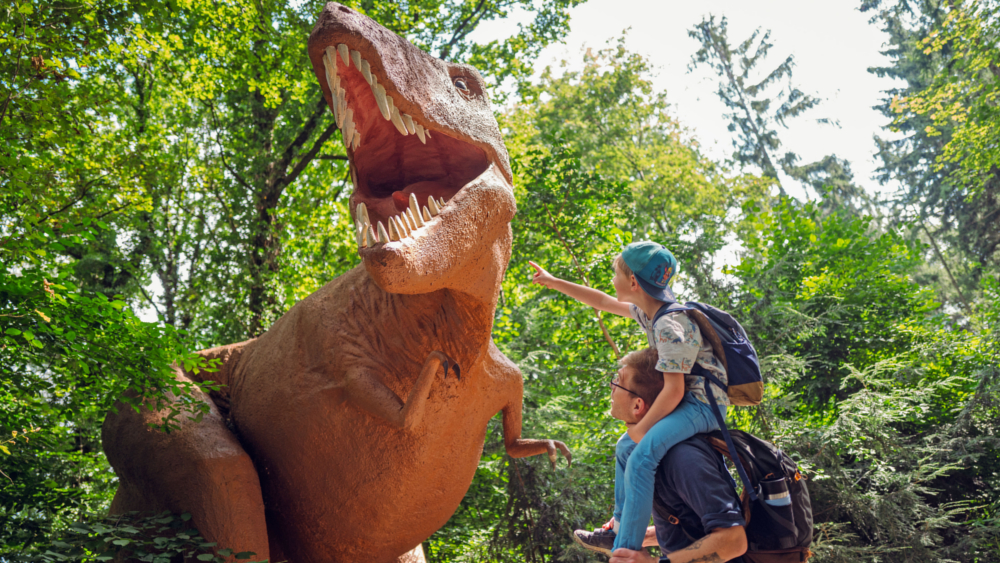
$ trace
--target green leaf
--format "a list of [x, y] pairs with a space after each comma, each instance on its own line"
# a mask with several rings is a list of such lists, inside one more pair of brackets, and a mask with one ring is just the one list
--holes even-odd
[[19, 13], [28, 15], [33, 13], [33, 8], [30, 3], [26, 3], [18, 6], [18, 11]]
[[23, 332], [18, 329], [14, 328], [10, 328], [6, 329], [5, 334], [12, 336], [16, 336], [21, 334], [21, 332]]
[[209, 561], [213, 560], [215, 556], [212, 554], [201, 554], [197, 556], [197, 559], [201, 561]]

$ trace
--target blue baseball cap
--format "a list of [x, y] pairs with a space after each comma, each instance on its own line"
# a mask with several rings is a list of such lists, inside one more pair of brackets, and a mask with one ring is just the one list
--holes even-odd
[[647, 294], [661, 301], [676, 302], [676, 298], [669, 286], [670, 281], [678, 269], [677, 261], [670, 251], [660, 244], [650, 241], [642, 241], [629, 244], [622, 251], [622, 257], [626, 264], [632, 271], [640, 286]]

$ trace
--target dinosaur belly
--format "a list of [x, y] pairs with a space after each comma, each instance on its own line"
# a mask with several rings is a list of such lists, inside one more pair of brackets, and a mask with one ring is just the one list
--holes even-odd
[[[249, 350], [241, 363], [239, 381], [233, 389], [231, 414], [243, 444], [254, 461], [261, 481], [269, 532], [292, 563], [331, 562], [389, 562], [421, 543], [449, 519], [470, 485], [480, 457], [488, 419], [499, 410], [488, 388], [492, 380], [467, 352], [454, 355], [462, 364], [462, 378], [435, 376], [420, 425], [410, 430], [400, 429], [346, 399], [344, 380], [357, 356], [343, 351], [349, 338], [329, 327], [350, 322], [342, 317], [333, 320], [321, 297], [298, 304]], [[422, 363], [418, 361], [434, 349], [454, 349], [459, 345], [432, 341], [380, 352], [375, 357], [387, 368], [380, 378], [401, 400], [407, 397]], [[350, 275], [329, 292], [338, 304], [351, 295]], [[336, 334], [336, 338], [325, 340], [323, 334]], [[395, 332], [406, 331], [397, 324]]]
[[[318, 397], [274, 397], [283, 409], [295, 415], [277, 417], [269, 425], [264, 440], [254, 440], [253, 450], [262, 484], [269, 528], [273, 527], [283, 551], [293, 563], [324, 562], [390, 561], [420, 543], [443, 525], [458, 506], [472, 481], [481, 453], [489, 414], [455, 411], [453, 401], [435, 400], [433, 390], [424, 425], [410, 432], [393, 427], [352, 406]], [[474, 402], [458, 396], [458, 404]]]

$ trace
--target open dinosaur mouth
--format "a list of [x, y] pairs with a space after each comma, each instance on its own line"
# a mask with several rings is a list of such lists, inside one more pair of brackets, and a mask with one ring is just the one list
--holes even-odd
[[490, 160], [482, 149], [441, 132], [426, 117], [403, 114], [360, 52], [342, 43], [326, 48], [323, 56], [326, 78], [334, 99], [334, 114], [347, 148], [355, 190], [351, 200], [354, 206], [355, 234], [359, 249], [417, 237], [422, 233], [433, 230], [440, 212], [456, 194], [490, 168]]

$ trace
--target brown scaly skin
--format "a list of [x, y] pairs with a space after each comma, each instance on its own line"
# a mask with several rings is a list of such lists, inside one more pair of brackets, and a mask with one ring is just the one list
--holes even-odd
[[433, 133], [424, 143], [384, 119], [363, 74], [337, 57], [339, 79], [361, 135], [359, 145], [347, 151], [356, 185], [352, 204], [364, 203], [373, 226], [402, 211], [411, 192], [422, 204], [429, 195], [448, 200], [440, 215], [399, 242], [362, 241], [360, 265], [297, 304], [258, 339], [201, 352], [224, 363], [219, 373], [195, 375], [177, 370], [178, 379], [210, 378], [228, 385], [221, 393], [200, 397], [212, 410], [201, 422], [181, 419], [181, 430], [166, 435], [149, 430], [145, 423], [161, 421], [162, 413], [124, 409], [108, 415], [103, 428], [104, 448], [121, 481], [111, 511], [191, 511], [195, 527], [220, 546], [256, 552], [256, 560], [307, 562], [423, 562], [420, 544], [449, 519], [469, 487], [481, 454], [488, 420], [501, 411], [506, 451], [515, 458], [548, 453], [554, 465], [557, 451], [570, 454], [560, 441], [521, 439], [522, 376], [491, 340], [492, 320], [512, 241], [510, 221], [516, 211], [507, 154], [477, 71], [435, 59], [355, 11], [333, 3], [327, 5], [309, 40], [309, 54], [329, 104], [337, 103], [328, 85], [326, 48], [344, 44], [362, 57], [399, 110]]

